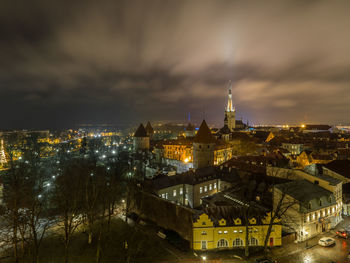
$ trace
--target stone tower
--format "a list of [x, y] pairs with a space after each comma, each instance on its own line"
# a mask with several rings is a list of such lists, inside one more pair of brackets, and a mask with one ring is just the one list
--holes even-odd
[[231, 132], [232, 131], [234, 130], [236, 125], [235, 126], [236, 118], [235, 120], [236, 111], [234, 105], [233, 107], [232, 98], [232, 84], [230, 80], [229, 83], [229, 87], [228, 100], [227, 107], [225, 113], [225, 122], [227, 122], [227, 125]]
[[214, 153], [216, 141], [205, 121], [204, 119], [203, 121], [195, 137], [194, 136], [193, 147], [193, 165], [194, 169], [202, 168], [207, 167], [214, 165]]
[[137, 152], [141, 150], [149, 150], [150, 146], [150, 138], [147, 134], [146, 130], [143, 125], [142, 122], [136, 131], [133, 138], [133, 143], [134, 151]]
[[151, 126], [150, 121], [148, 121], [145, 128], [147, 134], [150, 138], [151, 139], [152, 139], [154, 131], [153, 127]]

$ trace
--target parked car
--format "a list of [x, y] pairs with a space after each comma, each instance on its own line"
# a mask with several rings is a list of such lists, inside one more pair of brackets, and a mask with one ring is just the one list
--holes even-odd
[[255, 260], [255, 263], [277, 263], [277, 261], [275, 260], [273, 260], [269, 258], [263, 257], [265, 258], [260, 258]]
[[350, 235], [350, 231], [348, 230], [341, 229], [336, 232], [337, 236], [347, 239]]
[[334, 244], [335, 244], [335, 239], [334, 239], [330, 237], [324, 237], [320, 239], [318, 243], [320, 246], [324, 246], [325, 247], [330, 246]]

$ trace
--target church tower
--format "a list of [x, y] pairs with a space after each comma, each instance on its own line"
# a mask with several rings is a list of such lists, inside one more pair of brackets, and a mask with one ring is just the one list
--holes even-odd
[[235, 124], [236, 120], [235, 119], [236, 111], [234, 105], [233, 107], [232, 98], [232, 85], [231, 81], [229, 81], [229, 85], [228, 100], [227, 107], [225, 113], [225, 122], [227, 122], [227, 125], [231, 132], [232, 131], [234, 130], [236, 126]]

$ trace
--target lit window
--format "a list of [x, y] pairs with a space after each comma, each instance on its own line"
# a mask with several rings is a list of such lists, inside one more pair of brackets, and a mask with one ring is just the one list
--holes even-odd
[[177, 194], [176, 188], [174, 191], [173, 189], [173, 196], [175, 197]]
[[165, 198], [165, 194], [162, 194], [162, 198]]
[[207, 186], [204, 186], [204, 192], [207, 192]]
[[237, 230], [232, 231], [235, 233], [237, 233]]
[[218, 234], [222, 234], [222, 231], [218, 231]]
[[180, 195], [183, 194], [183, 188], [181, 186], [180, 191]]
[[225, 230], [224, 233], [225, 234], [227, 234], [229, 232]]
[[239, 233], [243, 233], [243, 230], [239, 230]]
[[202, 231], [201, 235], [207, 235], [207, 232], [206, 231]]
[[218, 245], [216, 246], [221, 247], [228, 247], [228, 241], [224, 239], [221, 239], [218, 241]]
[[212, 184], [209, 185], [209, 190], [212, 190]]
[[166, 199], [168, 199], [168, 193], [166, 193], [165, 196]]
[[307, 218], [307, 222], [311, 221], [310, 220], [310, 216], [308, 214]]
[[257, 246], [258, 244], [258, 240], [255, 238], [253, 237], [247, 241], [250, 243], [247, 243], [251, 246]]
[[202, 187], [200, 187], [200, 191], [198, 192], [202, 193], [203, 191]]
[[335, 210], [335, 209], [333, 206], [332, 211], [333, 214]]
[[217, 184], [215, 182], [214, 184], [214, 189], [218, 188], [217, 187]]
[[315, 212], [312, 216], [312, 220], [315, 220]]

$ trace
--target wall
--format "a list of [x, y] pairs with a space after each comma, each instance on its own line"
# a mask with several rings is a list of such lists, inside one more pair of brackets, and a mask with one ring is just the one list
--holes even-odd
[[141, 217], [152, 221], [162, 228], [172, 230], [176, 232], [186, 240], [192, 242], [192, 220], [194, 213], [191, 209], [181, 206], [175, 205], [175, 204], [148, 193], [143, 192], [139, 192], [135, 194], [134, 198], [131, 198], [130, 203], [129, 211], [137, 214]]

